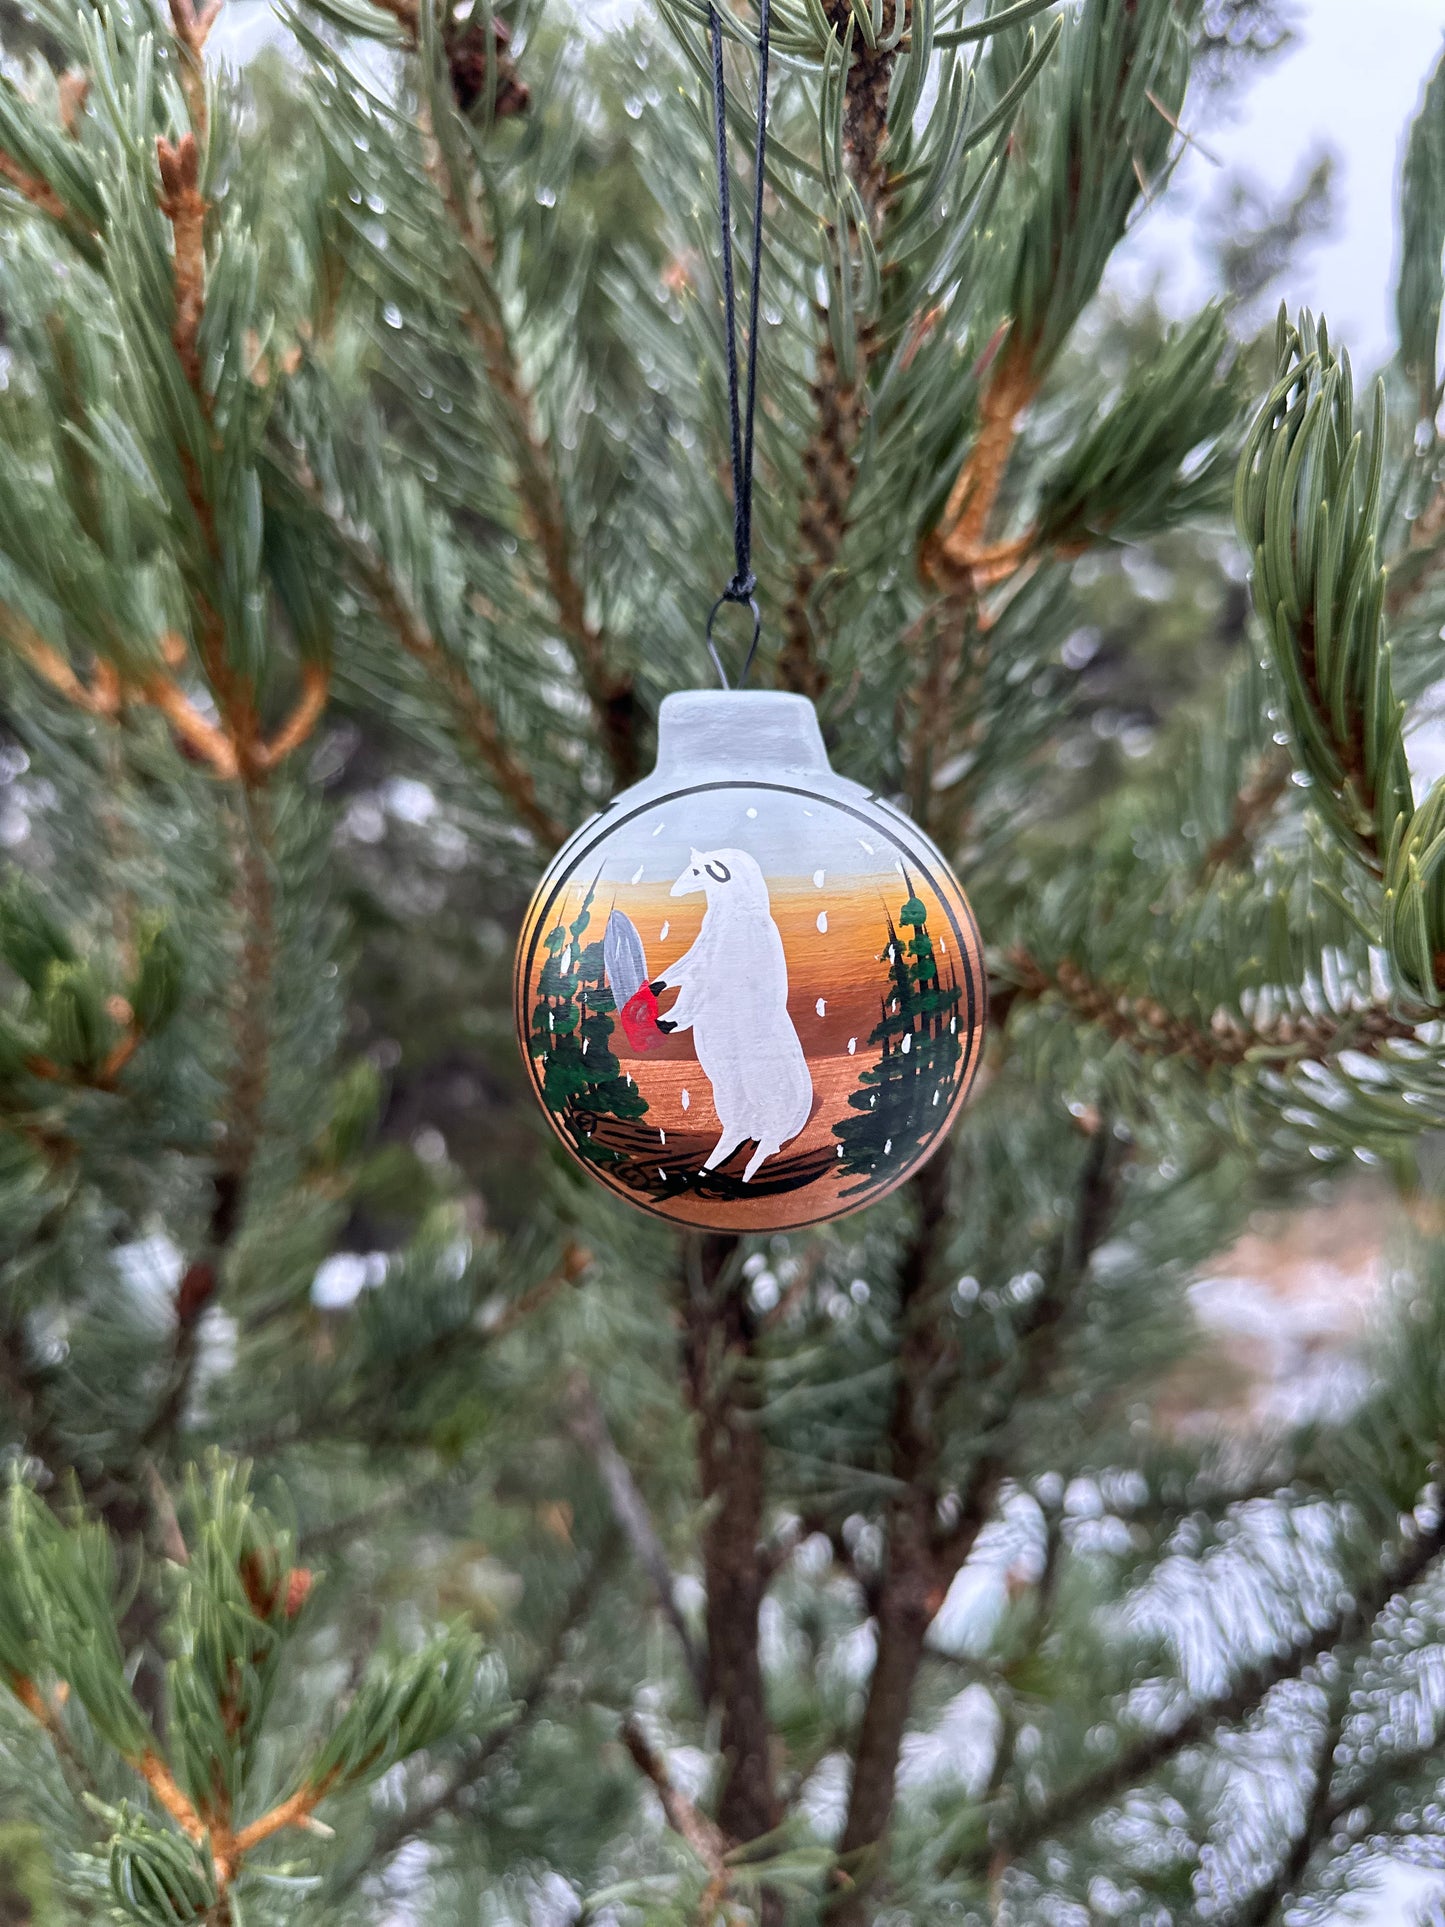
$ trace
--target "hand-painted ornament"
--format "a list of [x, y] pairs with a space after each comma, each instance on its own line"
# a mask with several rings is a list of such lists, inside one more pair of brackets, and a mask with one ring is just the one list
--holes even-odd
[[987, 997], [977, 929], [964, 893], [937, 849], [905, 816], [830, 768], [812, 705], [803, 698], [774, 692], [720, 691], [671, 694], [661, 706], [657, 768], [574, 834], [542, 880], [523, 925], [514, 980], [518, 1034], [538, 1098], [565, 1147], [609, 1189], [655, 1215], [694, 1226], [737, 1231], [797, 1227], [839, 1216], [881, 1198], [925, 1159], [953, 1121], [979, 1066]]

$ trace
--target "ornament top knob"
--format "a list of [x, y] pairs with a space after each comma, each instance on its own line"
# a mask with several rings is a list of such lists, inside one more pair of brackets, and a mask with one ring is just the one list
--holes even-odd
[[660, 704], [656, 768], [658, 776], [692, 776], [712, 769], [732, 775], [779, 771], [820, 772], [831, 768], [815, 711], [808, 698], [783, 692], [760, 690], [696, 690], [671, 693]]

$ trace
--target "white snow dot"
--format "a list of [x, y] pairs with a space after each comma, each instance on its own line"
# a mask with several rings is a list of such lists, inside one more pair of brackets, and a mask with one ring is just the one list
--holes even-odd
[[904, 1034], [901, 1044], [901, 1052], [905, 1055], [910, 1054], [913, 1033], [911, 1031]]
[[906, 874], [903, 863], [901, 859], [895, 859], [894, 866], [897, 871], [901, 874]]
[[652, 833], [654, 838], [661, 833], [665, 826], [665, 821], [660, 821]]
[[874, 846], [865, 839], [859, 837], [858, 841], [860, 846], [864, 852], [870, 855], [874, 853]]
[[876, 1093], [870, 1096], [869, 1103], [869, 1108], [876, 1108], [877, 1098]]
[[665, 1129], [659, 1128], [659, 1135], [661, 1143], [665, 1145], [666, 1141], [666, 1136]]
[[825, 880], [825, 871], [819, 867], [813, 874], [813, 880], [815, 887], [822, 887]]
[[590, 1039], [584, 1036], [581, 1047], [581, 1054], [585, 1056], [588, 1050]]
[[746, 812], [748, 819], [755, 819], [758, 813], [756, 807], [749, 807]]
[[937, 1106], [940, 1100], [941, 1093], [939, 1091], [935, 1090], [932, 1100], [933, 1105]]
[[560, 962], [560, 970], [564, 975], [570, 968], [572, 954], [572, 950], [570, 944], [564, 948]]
[[855, 1055], [857, 1046], [857, 1038], [853, 1037], [849, 1039], [847, 1048], [849, 1055]]
[[643, 876], [645, 866], [640, 865], [630, 880], [634, 885], [640, 882]]
[[665, 920], [661, 928], [659, 935], [659, 941], [665, 941], [668, 936], [670, 928], [670, 920]]
[[826, 911], [818, 913], [817, 921], [817, 928], [820, 933], [826, 934], [828, 929], [828, 919]]
[[957, 1017], [950, 1018], [949, 1030], [951, 1034], [956, 1034], [957, 1026]]
[[658, 1167], [659, 1172], [659, 1176], [665, 1183], [667, 1180], [667, 1173], [662, 1167]]
[[891, 942], [887, 947], [886, 955], [888, 961], [891, 965], [896, 959], [896, 947]]
[[884, 1151], [883, 1155], [887, 1156], [891, 1152], [892, 1144], [891, 1137], [885, 1140]]
[[625, 1073], [625, 1082], [631, 1087], [633, 1080], [631, 1073]]
[[844, 1146], [840, 1143], [837, 1147], [836, 1155], [840, 1158], [844, 1156]]
[[823, 1017], [826, 1013], [826, 1000], [821, 997], [816, 1000], [816, 1012], [819, 1017]]
[[944, 939], [940, 937], [937, 942], [937, 952], [941, 956], [946, 954], [946, 944]]
[[681, 1092], [680, 1100], [682, 1109], [685, 1111], [690, 1108], [690, 1093], [685, 1087]]

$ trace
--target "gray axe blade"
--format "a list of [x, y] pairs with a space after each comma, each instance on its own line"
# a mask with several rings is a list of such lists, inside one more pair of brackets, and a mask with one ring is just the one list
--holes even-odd
[[645, 955], [640, 935], [630, 918], [615, 908], [609, 917], [604, 936], [604, 964], [607, 980], [619, 1009], [626, 1005], [648, 979]]

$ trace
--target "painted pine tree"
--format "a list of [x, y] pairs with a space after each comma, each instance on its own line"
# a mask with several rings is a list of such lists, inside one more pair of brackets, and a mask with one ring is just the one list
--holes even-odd
[[936, 1120], [936, 1110], [949, 1104], [960, 1067], [962, 1048], [958, 1034], [961, 991], [951, 965], [947, 982], [942, 979], [924, 904], [911, 886], [896, 920], [888, 913], [887, 942], [878, 959], [888, 965], [889, 989], [882, 1001], [880, 1019], [867, 1040], [879, 1055], [863, 1072], [847, 1104], [856, 1114], [833, 1127], [841, 1148], [840, 1169], [868, 1180], [888, 1173], [898, 1161], [915, 1151]]
[[595, 891], [589, 889], [577, 914], [569, 924], [560, 917], [543, 939], [546, 954], [538, 973], [538, 999], [534, 1007], [529, 1048], [541, 1067], [543, 1101], [565, 1126], [580, 1155], [597, 1165], [620, 1162], [624, 1153], [597, 1140], [596, 1125], [605, 1115], [631, 1121], [646, 1115], [647, 1102], [612, 1050], [616, 1004], [606, 980], [603, 941], [588, 939]]

